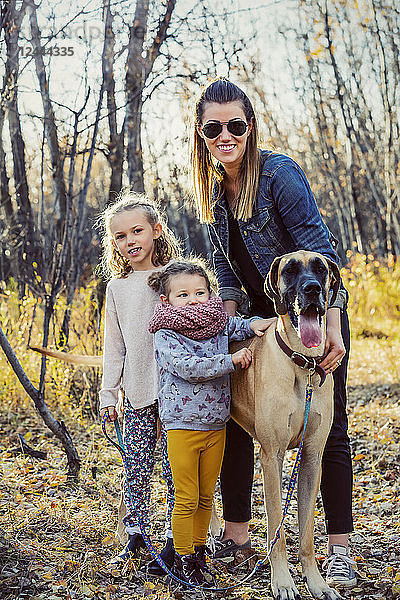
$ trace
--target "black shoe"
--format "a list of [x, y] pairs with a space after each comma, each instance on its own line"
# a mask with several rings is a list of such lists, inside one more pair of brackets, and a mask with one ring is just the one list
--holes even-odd
[[123, 550], [118, 555], [111, 559], [110, 565], [116, 567], [122, 567], [125, 562], [132, 558], [135, 558], [139, 552], [140, 548], [144, 548], [147, 547], [141, 534], [136, 533], [129, 536], [129, 540]]
[[209, 550], [205, 544], [200, 546], [195, 546], [195, 556], [199, 564], [201, 570], [207, 582], [211, 585], [215, 585], [213, 574], [208, 565], [206, 561], [206, 557], [209, 553]]
[[[160, 556], [163, 560], [170, 570], [174, 562], [175, 550], [174, 552], [173, 539], [168, 536], [166, 543], [164, 547], [160, 553]], [[162, 577], [166, 575], [166, 573], [164, 570], [154, 558], [150, 563], [141, 569], [149, 575]]]
[[230, 556], [234, 557], [235, 553], [239, 550], [251, 548], [251, 544], [250, 540], [241, 545], [237, 544], [231, 539], [227, 539], [223, 541], [215, 537], [214, 542], [214, 551], [212, 555], [214, 559], [219, 559]]
[[195, 555], [200, 564], [201, 567], [206, 567], [206, 548], [205, 544], [200, 546], [195, 546]]
[[201, 568], [200, 563], [195, 554], [181, 555], [175, 553], [173, 572], [175, 576], [179, 578], [182, 582], [207, 588], [212, 587], [212, 583], [207, 580]]
[[210, 551], [205, 544], [200, 546], [195, 546], [195, 554], [196, 558], [198, 561], [202, 570], [207, 570], [205, 571], [210, 572], [206, 561], [206, 556], [210, 554]]

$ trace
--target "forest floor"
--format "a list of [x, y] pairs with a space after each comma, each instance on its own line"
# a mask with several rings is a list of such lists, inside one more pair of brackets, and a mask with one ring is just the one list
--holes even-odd
[[[101, 435], [98, 423], [84, 419], [67, 423], [82, 459], [80, 484], [72, 486], [66, 483], [65, 456], [30, 405], [0, 409], [0, 466], [2, 473], [0, 484], [0, 600], [83, 600], [90, 598], [101, 600], [131, 599], [146, 597], [150, 600], [223, 597], [255, 600], [271, 598], [269, 565], [262, 569], [246, 584], [224, 594], [200, 593], [169, 586], [162, 580], [141, 576], [137, 570], [146, 559], [145, 555], [130, 563], [123, 572], [110, 570], [108, 563], [120, 546], [115, 537], [121, 466], [119, 454]], [[367, 337], [353, 341], [349, 377], [349, 411], [350, 433], [354, 464], [354, 505], [355, 529], [351, 536], [351, 552], [357, 564], [358, 586], [342, 594], [345, 599], [380, 600], [400, 597], [400, 517], [399, 513], [400, 469], [400, 377], [398, 360], [400, 344], [366, 333]], [[251, 535], [254, 548], [262, 557], [266, 550], [266, 530], [260, 467], [257, 460], [253, 500], [254, 510]], [[302, 581], [297, 555], [298, 534], [294, 501], [286, 522], [287, 540], [290, 568], [303, 598], [311, 598]], [[151, 538], [162, 545], [162, 524], [166, 491], [156, 468], [153, 493], [154, 525]], [[320, 568], [325, 557], [325, 539], [322, 505], [318, 497], [315, 515], [316, 531], [315, 542]], [[47, 453], [47, 460], [37, 460], [18, 453], [18, 434], [22, 434], [30, 446]], [[239, 580], [254, 564], [257, 554], [247, 553], [244, 567], [238, 567], [232, 577]], [[289, 470], [295, 453], [287, 453], [284, 473], [284, 490], [287, 484]], [[217, 570], [223, 574], [229, 566], [220, 562]]]

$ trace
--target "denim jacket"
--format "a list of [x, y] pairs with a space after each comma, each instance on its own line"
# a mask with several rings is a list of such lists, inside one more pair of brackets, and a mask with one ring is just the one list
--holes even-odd
[[[338, 257], [332, 245], [336, 241], [323, 221], [305, 174], [294, 160], [285, 155], [268, 151], [261, 151], [261, 160], [262, 168], [257, 195], [252, 217], [246, 221], [238, 219], [239, 228], [245, 244], [254, 263], [264, 280], [274, 259], [278, 256], [301, 249], [318, 252], [338, 263]], [[247, 298], [238, 275], [229, 259], [228, 237], [228, 217], [225, 199], [222, 194], [214, 204], [214, 222], [209, 225], [209, 232], [213, 248], [213, 264], [218, 284], [218, 292], [223, 300], [233, 300], [242, 306]], [[347, 301], [347, 292], [341, 284], [336, 300], [331, 306], [343, 308]], [[217, 185], [214, 189], [214, 200], [217, 194]]]

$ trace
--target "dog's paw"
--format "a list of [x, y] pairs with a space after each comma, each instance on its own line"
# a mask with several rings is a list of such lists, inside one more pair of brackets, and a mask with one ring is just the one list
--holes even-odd
[[273, 596], [275, 600], [301, 600], [301, 596], [293, 581], [284, 583], [279, 585], [272, 582], [271, 584]]
[[329, 592], [325, 592], [324, 599], [325, 600], [343, 600], [343, 596], [336, 590], [332, 588], [329, 588]]
[[312, 596], [317, 600], [343, 600], [343, 598], [338, 591], [333, 588], [329, 587], [321, 577], [322, 583], [312, 585], [308, 579], [304, 576], [303, 580], [306, 584]]
[[293, 590], [281, 590], [276, 597], [274, 594], [274, 599], [277, 600], [302, 600], [302, 599], [301, 595], [297, 592], [293, 592]]
[[323, 595], [319, 597], [322, 600], [343, 600], [343, 597], [339, 594], [340, 593], [332, 588], [329, 588], [329, 592], [323, 592]]

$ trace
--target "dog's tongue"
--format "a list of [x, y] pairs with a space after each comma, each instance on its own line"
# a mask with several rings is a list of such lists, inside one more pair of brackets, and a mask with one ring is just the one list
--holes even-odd
[[322, 336], [317, 313], [315, 310], [310, 309], [304, 314], [299, 315], [299, 327], [300, 335], [303, 345], [308, 348], [315, 347], [319, 346], [322, 341]]

